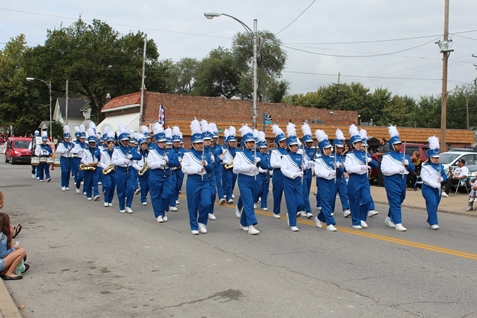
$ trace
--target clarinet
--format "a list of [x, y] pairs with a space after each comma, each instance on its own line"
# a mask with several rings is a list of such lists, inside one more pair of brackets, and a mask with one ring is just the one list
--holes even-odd
[[126, 149], [126, 159], [128, 160], [126, 168], [126, 173], [128, 176], [129, 170], [129, 161], [131, 161], [127, 158], [129, 154], [129, 146], [127, 146]]
[[334, 147], [334, 168], [335, 172], [334, 179], [334, 183], [336, 183], [336, 169], [337, 171], [336, 162], [336, 154], [337, 156], [336, 151], [336, 147]]
[[[202, 151], [202, 164], [204, 170], [205, 168], [204, 163], [203, 163], [205, 159], [205, 146], [204, 144]], [[202, 174], [201, 175], [201, 179], [203, 182], [204, 178], [204, 174], [206, 173]]]
[[[256, 148], [257, 148], [255, 144], [254, 151], [254, 164], [257, 165], [256, 162]], [[254, 178], [256, 182], [257, 179], [257, 173], [258, 172], [254, 171]]]
[[[403, 150], [402, 163], [405, 170], [405, 155], [406, 143], [404, 143], [404, 148]], [[402, 175], [402, 179], [404, 179], [404, 171], [403, 169]]]

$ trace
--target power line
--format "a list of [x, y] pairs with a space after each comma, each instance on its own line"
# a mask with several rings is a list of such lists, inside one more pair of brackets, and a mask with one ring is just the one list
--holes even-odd
[[306, 7], [305, 10], [302, 11], [298, 16], [282, 29], [279, 31], [274, 34], [277, 35], [286, 29], [291, 25], [299, 18], [313, 5], [316, 0], [313, 0], [311, 4]]

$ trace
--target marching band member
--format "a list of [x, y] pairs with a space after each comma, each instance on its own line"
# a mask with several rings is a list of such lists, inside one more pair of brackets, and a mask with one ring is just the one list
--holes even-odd
[[40, 158], [40, 162], [37, 169], [38, 169], [37, 174], [39, 178], [40, 182], [43, 182], [44, 176], [45, 175], [47, 183], [51, 181], [50, 175], [49, 166], [47, 162], [47, 158], [52, 154], [52, 150], [48, 142], [47, 132], [43, 130], [42, 135], [42, 144], [36, 145], [35, 151], [35, 155]]
[[257, 196], [260, 202], [260, 208], [265, 211], [268, 211], [268, 207], [267, 204], [269, 191], [270, 177], [270, 153], [269, 153], [266, 141], [265, 134], [263, 131], [258, 131], [258, 145], [260, 161], [262, 166], [266, 166], [266, 168], [258, 167], [257, 182], [258, 188], [258, 192]]
[[319, 213], [315, 218], [315, 221], [318, 228], [322, 228], [322, 222], [327, 224], [327, 230], [334, 232], [338, 230], [335, 228], [336, 222], [332, 214], [332, 209], [336, 196], [336, 192], [335, 179], [338, 171], [343, 172], [343, 167], [336, 161], [336, 157], [332, 153], [333, 149], [324, 130], [317, 130], [315, 134], [317, 138], [322, 155], [315, 160], [315, 173], [317, 178], [319, 178], [318, 184], [320, 196], [321, 209]]
[[[210, 123], [212, 134], [212, 143], [211, 148], [213, 152], [215, 160], [214, 165], [214, 175], [216, 187], [216, 192], [218, 196], [220, 205], [223, 205], [226, 201], [224, 197], [224, 191], [222, 183], [222, 167], [220, 155], [221, 156], [223, 152], [223, 147], [218, 144], [219, 135], [217, 125], [214, 123]], [[215, 197], [214, 195], [213, 201], [215, 201]]]
[[244, 211], [236, 216], [240, 216], [240, 223], [241, 229], [248, 232], [248, 234], [253, 235], [259, 234], [259, 231], [255, 227], [258, 222], [255, 216], [254, 207], [254, 200], [257, 196], [258, 190], [258, 186], [255, 178], [258, 173], [257, 163], [261, 161], [260, 157], [256, 155], [256, 149], [254, 151], [255, 141], [252, 129], [245, 125], [243, 125], [239, 130], [242, 135], [242, 142], [244, 143], [244, 147], [243, 151], [237, 153], [233, 162], [233, 170], [234, 174], [237, 174], [238, 184], [240, 195], [238, 202], [237, 211]]
[[[32, 140], [29, 145], [29, 148], [28, 148], [31, 152], [32, 153], [32, 157], [36, 157], [35, 152], [38, 138], [41, 139], [40, 134], [38, 130], [35, 130], [33, 137], [32, 135]], [[37, 170], [37, 166], [33, 165], [31, 165], [31, 170], [32, 178], [36, 178], [39, 179]]]
[[[339, 193], [339, 196], [343, 212], [343, 216], [346, 218], [351, 215], [348, 198], [347, 189], [347, 178], [344, 169], [336, 169], [335, 195]], [[345, 138], [343, 132], [338, 128], [335, 133], [336, 138], [333, 143], [334, 143], [335, 155], [337, 165], [343, 167], [345, 158], [344, 151]], [[335, 209], [335, 199], [332, 202], [332, 213]]]
[[348, 195], [350, 206], [352, 221], [352, 227], [356, 229], [366, 228], [368, 226], [366, 222], [371, 199], [370, 196], [370, 186], [368, 178], [368, 171], [369, 167], [374, 168], [378, 166], [376, 161], [372, 159], [368, 153], [363, 150], [361, 137], [357, 128], [353, 123], [349, 129], [350, 137], [350, 143], [354, 149], [346, 153], [345, 168], [349, 175], [348, 190]]
[[[422, 165], [420, 176], [423, 182], [422, 187], [422, 194], [426, 202], [426, 208], [428, 216], [427, 221], [429, 227], [433, 230], [439, 230], [437, 211], [441, 198], [442, 191], [441, 188], [441, 182], [447, 180], [447, 176], [443, 167], [439, 162], [439, 139], [434, 136], [428, 138], [429, 148], [427, 155], [430, 160]], [[472, 205], [473, 202], [468, 204]]]
[[[102, 180], [102, 169], [98, 166], [96, 166], [96, 167], [93, 174], [93, 182], [94, 193], [98, 194], [99, 196], [99, 192], [98, 187]], [[95, 146], [99, 153], [100, 154], [101, 149], [99, 146], [100, 142], [98, 138], [102, 136], [96, 132], [96, 126], [94, 122], [90, 122], [89, 127], [91, 129], [94, 131], [94, 135], [96, 143]]]
[[96, 146], [96, 134], [93, 128], [89, 128], [88, 131], [88, 139], [87, 137], [88, 147], [84, 151], [83, 158], [82, 156], [81, 163], [86, 166], [83, 171], [84, 173], [84, 189], [86, 193], [87, 200], [91, 201], [92, 197], [93, 187], [94, 189], [94, 201], [96, 201], [100, 198], [97, 186], [97, 184], [95, 188], [93, 185], [93, 177], [100, 158], [99, 159], [100, 154], [99, 150]]
[[230, 126], [228, 130], [229, 133], [226, 140], [226, 145], [225, 152], [222, 157], [223, 168], [222, 172], [224, 193], [225, 195], [226, 201], [230, 204], [234, 203], [233, 198], [233, 192], [237, 177], [237, 175], [233, 173], [233, 160], [236, 154], [236, 130], [234, 126]]
[[143, 206], [147, 206], [147, 195], [149, 192], [149, 168], [147, 164], [146, 165], [148, 155], [149, 153], [148, 144], [144, 135], [138, 133], [136, 137], [139, 145], [139, 154], [143, 157], [139, 160], [133, 161], [133, 166], [138, 172], [138, 177], [140, 189], [140, 201]]
[[[303, 198], [303, 166], [304, 164], [302, 155], [297, 152], [299, 148], [295, 125], [290, 122], [287, 126], [287, 132], [288, 138], [286, 138], [286, 143], [289, 149], [288, 154], [283, 156], [281, 160], [281, 172], [283, 175], [283, 187], [287, 209], [287, 218], [288, 224], [293, 232], [297, 232], [299, 230], [296, 225], [298, 209], [304, 205]], [[275, 173], [272, 179], [275, 178]]]
[[[79, 169], [79, 166], [84, 153], [85, 147], [86, 134], [84, 125], [80, 125], [80, 128], [75, 127], [77, 138], [75, 141], [75, 144], [73, 148], [70, 152], [73, 158], [72, 163], [72, 170], [74, 177], [76, 192], [80, 194], [80, 185], [84, 178], [84, 174], [82, 170]], [[76, 171], [76, 174], [73, 173]], [[84, 193], [84, 186], [83, 191]]]
[[[136, 137], [136, 132], [132, 129], [131, 128], [129, 132], [130, 138], [129, 147], [133, 148], [138, 152], [139, 152], [138, 141]], [[134, 175], [134, 179], [133, 184], [134, 194], [136, 195], [140, 193], [139, 185], [138, 170], [136, 169], [131, 169], [131, 170]]]
[[[369, 152], [368, 150], [368, 146], [367, 139], [368, 139], [366, 130], [362, 129], [359, 130], [362, 142], [362, 146], [365, 151], [365, 152]], [[370, 192], [370, 203], [368, 211], [368, 217], [372, 217], [378, 214], [379, 214], [379, 212], [375, 210], [375, 205], [374, 200]], [[379, 167], [377, 168], [380, 169]], [[378, 165], [379, 166], [379, 162]]]
[[71, 163], [70, 152], [74, 145], [70, 141], [70, 129], [68, 125], [63, 126], [63, 142], [59, 143], [56, 153], [60, 155], [61, 183], [61, 191], [69, 191], [69, 185], [71, 169]]
[[167, 152], [165, 144], [166, 144], [166, 137], [162, 124], [156, 123], [154, 127], [154, 137], [157, 143], [156, 147], [152, 147], [149, 152], [146, 162], [150, 169], [149, 174], [149, 186], [151, 201], [155, 218], [158, 223], [162, 223], [168, 221], [166, 213], [169, 209], [169, 202], [173, 187], [170, 167], [174, 167], [180, 164], [177, 156], [172, 156], [172, 152]]
[[211, 204], [210, 199], [210, 193], [209, 180], [210, 176], [213, 171], [213, 165], [209, 154], [204, 151], [203, 146], [203, 139], [200, 122], [196, 119], [191, 122], [191, 135], [192, 149], [184, 154], [182, 162], [182, 172], [187, 175], [186, 190], [191, 233], [195, 235], [208, 233], [206, 227], [208, 220], [208, 214], [207, 207]]
[[111, 207], [113, 206], [112, 202], [116, 185], [114, 164], [113, 166], [112, 162], [112, 158], [114, 150], [115, 138], [114, 131], [110, 131], [109, 128], [106, 132], [106, 143], [107, 147], [102, 150], [100, 154], [100, 162], [99, 166], [103, 169], [102, 170], [103, 177], [102, 186], [104, 197], [104, 207]]
[[140, 127], [140, 132], [143, 134], [148, 146], [148, 149], [152, 148], [156, 146], [152, 141], [151, 133], [149, 131], [148, 127], [143, 125], [143, 126]]
[[313, 216], [309, 199], [310, 192], [313, 175], [312, 168], [314, 165], [314, 159], [316, 152], [315, 148], [313, 146], [313, 141], [312, 134], [310, 126], [306, 123], [304, 123], [301, 128], [304, 135], [302, 141], [303, 139], [303, 144], [302, 153], [304, 164], [303, 188], [303, 192], [304, 208], [302, 213], [309, 219], [313, 217]]
[[[170, 207], [170, 211], [177, 211], [177, 205], [180, 205], [179, 198], [179, 194], [181, 190], [183, 182], [184, 177], [184, 173], [182, 171], [181, 166], [171, 168], [174, 175], [175, 173], [175, 178], [176, 182], [173, 189], [173, 196], [172, 200], [176, 202], [175, 209], [172, 207]], [[172, 131], [173, 149], [177, 156], [181, 164], [183, 156], [186, 151], [181, 144], [181, 139], [182, 134], [178, 126], [173, 126]]]
[[133, 148], [129, 147], [129, 135], [124, 125], [119, 125], [118, 131], [117, 133], [119, 142], [119, 146], [115, 148], [113, 154], [111, 162], [116, 167], [116, 186], [120, 213], [133, 213], [132, 207], [132, 203], [134, 192], [134, 173], [132, 173], [132, 160], [141, 160], [141, 155]]
[[178, 157], [176, 153], [173, 149], [172, 133], [172, 129], [168, 127], [165, 131], [166, 140], [165, 147], [167, 156], [169, 161], [168, 165], [170, 170], [170, 177], [169, 175], [170, 183], [170, 189], [168, 192], [168, 196], [166, 200], [165, 209], [166, 212], [169, 212], [169, 210], [176, 212], [177, 210], [175, 197], [174, 192], [176, 181], [176, 174], [172, 172], [174, 168], [178, 168], [180, 166], [180, 162]]
[[283, 174], [281, 170], [282, 157], [287, 155], [287, 143], [286, 138], [283, 132], [278, 125], [272, 125], [272, 130], [276, 137], [275, 138], [276, 148], [271, 151], [270, 160], [270, 165], [273, 169], [273, 176], [272, 180], [273, 190], [273, 199], [274, 203], [273, 210], [273, 216], [278, 219], [280, 218], [280, 207], [282, 199], [284, 188], [283, 189], [284, 179]]
[[[201, 120], [201, 129], [203, 138], [203, 142], [204, 152], [208, 153], [211, 159], [213, 171], [214, 171], [215, 171], [216, 164], [220, 164], [215, 162], [214, 149], [213, 151], [212, 144], [213, 134], [212, 129], [206, 120]], [[209, 182], [210, 204], [207, 209], [208, 215], [209, 220], [216, 220], [216, 216], [214, 214], [214, 205], [216, 194], [216, 187], [215, 176], [214, 172], [212, 172]]]
[[389, 210], [387, 218], [385, 220], [386, 225], [402, 232], [407, 230], [402, 224], [402, 214], [401, 205], [405, 198], [406, 194], [407, 173], [413, 173], [415, 168], [407, 154], [401, 152], [401, 147], [402, 143], [399, 137], [399, 133], [395, 126], [389, 126], [388, 129], [390, 136], [389, 144], [391, 149], [391, 151], [382, 156], [381, 169], [384, 176], [384, 182], [389, 205]]

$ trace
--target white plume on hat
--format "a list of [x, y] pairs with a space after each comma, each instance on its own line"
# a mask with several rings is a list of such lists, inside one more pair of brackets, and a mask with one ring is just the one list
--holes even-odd
[[342, 140], [346, 140], [345, 139], [343, 132], [339, 129], [337, 129], [335, 133], [336, 139]]
[[354, 136], [358, 135], [358, 136], [360, 135], [357, 127], [355, 126], [357, 125], [351, 124], [349, 128], [349, 132], [350, 136]]
[[273, 125], [272, 126], [272, 132], [276, 135], [274, 136], [278, 136], [280, 134], [284, 134], [283, 130], [277, 125], [275, 124]]
[[93, 129], [96, 133], [96, 126], [94, 122], [90, 122], [89, 125], [89, 129]]
[[217, 133], [218, 135], [218, 129], [216, 124], [214, 123], [209, 123], [209, 131], [213, 133]]
[[164, 130], [166, 138], [168, 138], [172, 139], [172, 130], [169, 126], [166, 130], [165, 128], [165, 132]]
[[42, 131], [42, 137], [48, 137], [47, 131]]
[[201, 120], [200, 125], [201, 125], [201, 129], [202, 133], [206, 132], [210, 132], [210, 130], [208, 122], [205, 120]]
[[115, 137], [115, 135], [114, 131], [109, 129], [108, 125], [105, 129], [105, 133], [106, 133], [108, 137], [113, 138]]
[[262, 131], [258, 131], [258, 135], [257, 137], [260, 143], [261, 142], [266, 142], [266, 136], [264, 132]]
[[79, 127], [81, 133], [82, 132], [86, 132], [85, 124], [84, 126], [82, 123]]
[[107, 135], [110, 130], [110, 127], [109, 126], [105, 126], [103, 130], [103, 134], [106, 134]]
[[248, 126], [247, 124], [243, 125], [242, 126], [239, 130], [242, 136], [246, 135], [247, 134], [253, 134], [253, 130], [249, 127]]
[[118, 136], [123, 133], [126, 133], [127, 131], [126, 126], [124, 124], [120, 124], [118, 125], [117, 134]]
[[287, 129], [287, 136], [290, 137], [296, 137], [296, 128], [295, 124], [294, 124], [290, 122], [289, 124], [288, 122]]
[[397, 126], [389, 126], [388, 129], [389, 134], [391, 138], [394, 137], [399, 136], [399, 133], [396, 127]]
[[70, 129], [68, 125], [64, 125], [66, 126], [63, 126], [63, 131], [66, 135], [66, 133], [70, 133]]
[[236, 136], [236, 128], [234, 126], [230, 126], [229, 129], [229, 136]]
[[257, 138], [258, 140], [258, 134], [259, 132], [256, 128], [255, 130], [254, 128], [253, 133], [254, 138]]
[[77, 126], [74, 127], [76, 133], [80, 132], [80, 128]]
[[312, 132], [310, 126], [309, 127], [308, 123], [304, 123], [301, 127], [301, 129], [304, 135], [308, 135], [312, 136]]
[[227, 138], [229, 137], [230, 133], [229, 134], [229, 129], [226, 128], [224, 131], [224, 137]]
[[367, 131], [364, 129], [360, 129], [359, 134], [361, 138], [361, 139], [366, 140], [367, 140]]
[[130, 129], [129, 132], [131, 138], [135, 138], [135, 133], [134, 129]]
[[181, 132], [179, 127], [177, 126], [173, 126], [172, 130], [172, 134], [176, 136], [180, 136]]
[[191, 133], [192, 135], [196, 134], [200, 134], [202, 133], [201, 126], [200, 122], [195, 118], [191, 123], [190, 125]]
[[432, 136], [428, 138], [429, 148], [432, 149], [439, 149], [440, 146], [438, 137], [434, 136]]
[[138, 131], [135, 135], [135, 138], [139, 141], [140, 139], [144, 139], [145, 137], [145, 135], [139, 132]]
[[145, 132], [149, 133], [149, 130], [147, 126], [143, 125], [141, 126], [140, 127], [140, 132], [143, 134], [147, 133]]
[[324, 140], [328, 140], [328, 137], [324, 130], [321, 130], [319, 129], [315, 131], [315, 135], [319, 143], [320, 142]]
[[87, 132], [88, 133], [88, 137], [94, 136], [95, 138], [96, 136], [96, 134], [93, 128], [89, 128]]
[[164, 131], [164, 129], [160, 123], [155, 123], [154, 128], [153, 126], [155, 136], [157, 134], [163, 133]]

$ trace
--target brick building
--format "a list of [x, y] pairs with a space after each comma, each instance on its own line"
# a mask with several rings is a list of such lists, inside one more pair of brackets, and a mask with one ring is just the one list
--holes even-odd
[[[107, 124], [115, 131], [120, 123], [124, 124], [131, 129], [138, 130], [140, 124], [149, 126], [151, 131], [154, 124], [158, 121], [160, 104], [165, 108], [165, 127], [179, 126], [184, 136], [184, 140], [187, 147], [189, 143], [190, 130], [189, 126], [194, 117], [216, 123], [220, 132], [232, 125], [239, 129], [243, 123], [252, 126], [252, 101], [198, 96], [187, 96], [149, 92], [145, 93], [143, 113], [142, 119], [140, 121], [140, 107], [141, 93], [137, 93], [116, 97], [105, 104], [101, 111], [106, 117], [98, 126], [98, 130], [102, 131]], [[297, 127], [297, 133], [299, 137], [302, 135], [300, 127], [303, 121], [308, 121], [313, 132], [317, 129], [323, 129], [328, 135], [330, 139], [334, 139], [335, 130], [339, 127], [347, 138], [349, 125], [358, 123], [358, 113], [354, 111], [345, 111], [321, 109], [311, 107], [295, 106], [279, 103], [269, 103], [257, 102], [257, 129], [263, 130], [263, 113], [271, 115], [274, 124], [278, 124], [285, 132], [287, 123], [291, 120]], [[412, 128], [398, 127], [402, 140], [408, 142], [426, 143], [429, 136], [440, 136], [440, 129]], [[471, 146], [474, 142], [474, 136], [471, 130], [455, 130], [447, 129], [447, 142], [449, 147]], [[363, 126], [367, 131], [368, 135], [377, 138], [388, 137], [387, 127], [369, 126]], [[265, 131], [267, 138], [271, 143], [274, 137], [268, 124]]]

